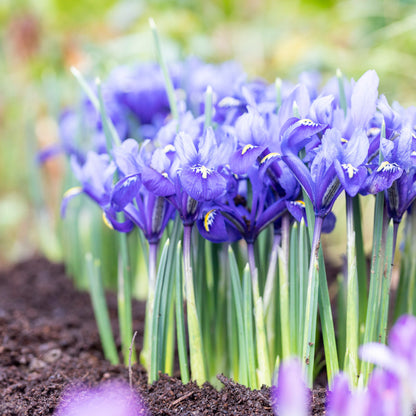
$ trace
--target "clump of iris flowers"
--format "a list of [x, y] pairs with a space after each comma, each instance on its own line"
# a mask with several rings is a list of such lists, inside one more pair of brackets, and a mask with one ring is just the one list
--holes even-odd
[[[146, 258], [148, 289], [145, 342], [141, 356], [153, 382], [159, 371], [172, 372], [174, 348], [177, 343], [183, 380], [195, 379], [200, 385], [222, 371], [253, 388], [270, 383], [278, 362], [297, 355], [308, 386], [312, 388], [314, 377], [324, 364], [330, 385], [337, 392], [359, 385], [393, 387], [381, 372], [370, 377], [371, 365], [359, 359], [358, 345], [386, 339], [390, 302], [390, 282], [400, 223], [411, 221], [415, 190], [415, 109], [403, 109], [396, 103], [391, 106], [379, 92], [379, 76], [372, 69], [357, 80], [348, 80], [339, 72], [322, 87], [316, 74], [303, 73], [297, 85], [284, 81], [249, 80], [237, 63], [214, 65], [191, 59], [167, 66], [159, 53], [161, 71], [156, 64], [116, 68], [106, 81], [96, 87], [80, 80], [87, 93], [80, 110], [65, 112], [61, 120], [62, 144], [79, 185], [64, 195], [63, 209], [76, 194], [85, 194], [99, 206], [106, 224], [121, 233], [140, 235], [141, 248], [132, 246]], [[341, 197], [345, 198], [346, 271], [338, 286], [338, 328], [336, 336], [321, 235], [335, 228], [334, 204]], [[373, 246], [369, 273], [365, 259], [361, 211], [363, 200], [375, 199]], [[414, 260], [405, 266], [414, 274], [402, 278], [395, 308], [406, 313], [406, 308], [397, 306], [405, 293], [410, 300], [415, 293]], [[120, 239], [119, 270], [131, 270], [136, 254]], [[318, 318], [321, 326], [324, 358], [317, 356]], [[134, 284], [126, 274], [120, 277], [121, 286]], [[128, 291], [119, 299], [130, 302]], [[336, 376], [342, 368], [347, 376]], [[408, 247], [416, 244], [407, 238]]]

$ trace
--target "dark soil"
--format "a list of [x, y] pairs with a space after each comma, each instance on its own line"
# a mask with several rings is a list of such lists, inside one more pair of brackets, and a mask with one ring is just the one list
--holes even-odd
[[[52, 415], [63, 392], [72, 386], [82, 383], [92, 386], [107, 380], [121, 380], [128, 382], [128, 369], [121, 365], [114, 366], [105, 361], [103, 357], [88, 294], [76, 291], [70, 279], [66, 277], [63, 266], [52, 264], [43, 259], [35, 259], [20, 264], [9, 270], [0, 272], [0, 415]], [[270, 400], [270, 389], [265, 387], [258, 391], [252, 391], [223, 376], [217, 377], [224, 385], [220, 392], [207, 383], [200, 388], [194, 383], [183, 385], [179, 379], [162, 375], [159, 381], [149, 387], [145, 370], [139, 365], [133, 365], [133, 386], [143, 399], [151, 415], [273, 415]], [[133, 328], [139, 332], [135, 342], [138, 351], [142, 342], [144, 311], [144, 304], [136, 302], [133, 308], [135, 320]], [[313, 405], [313, 414], [324, 414], [325, 389], [314, 390]], [[117, 325], [115, 296], [109, 295], [108, 299], [113, 325]]]

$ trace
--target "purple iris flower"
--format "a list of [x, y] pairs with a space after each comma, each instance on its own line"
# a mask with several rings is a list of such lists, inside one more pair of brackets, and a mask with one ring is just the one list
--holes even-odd
[[239, 238], [243, 238], [249, 243], [254, 243], [261, 231], [279, 219], [287, 209], [287, 202], [299, 193], [299, 188], [294, 177], [288, 169], [281, 161], [278, 155], [270, 153], [266, 150], [265, 155], [259, 157], [260, 161], [249, 168], [245, 175], [237, 175], [230, 177], [226, 195], [211, 206], [207, 206], [203, 217], [198, 222], [198, 227], [202, 236], [210, 241], [217, 242], [233, 241]]
[[281, 363], [278, 373], [277, 386], [272, 386], [272, 401], [274, 413], [280, 416], [305, 416], [309, 414], [311, 398], [310, 390], [308, 389], [304, 379], [302, 366], [297, 358], [292, 358]]
[[107, 154], [99, 154], [90, 151], [87, 154], [85, 163], [81, 166], [74, 156], [71, 160], [72, 169], [81, 186], [69, 189], [64, 195], [61, 207], [61, 212], [64, 216], [69, 200], [78, 195], [84, 193], [97, 203], [103, 211], [105, 220], [107, 221], [108, 225], [120, 231], [125, 232], [131, 231], [133, 225], [130, 221], [118, 222], [116, 218], [115, 212], [111, 205], [111, 196], [113, 188], [113, 180], [116, 170], [116, 166]]
[[369, 380], [367, 388], [362, 390], [358, 389], [351, 392], [347, 374], [339, 373], [334, 379], [331, 389], [328, 393], [326, 414], [329, 416], [370, 416], [374, 415], [387, 416], [395, 416], [406, 415], [406, 413], [402, 413], [401, 392], [401, 385], [398, 378], [393, 374], [385, 370], [377, 369], [373, 371]]
[[414, 346], [416, 345], [416, 317], [409, 315], [405, 315], [400, 317], [390, 331], [388, 338], [388, 346], [378, 343], [370, 343], [363, 345], [360, 349], [360, 359], [371, 362], [379, 366], [394, 376], [400, 381], [401, 387], [401, 396], [400, 400], [402, 405], [403, 415], [410, 414], [410, 410], [416, 405], [416, 350]]
[[[130, 127], [132, 127], [135, 122], [139, 131], [139, 136], [146, 138], [153, 138], [157, 131], [162, 125], [165, 119], [170, 114], [170, 108], [162, 72], [157, 64], [153, 63], [145, 63], [134, 67], [122, 66], [115, 69], [110, 75], [105, 84], [117, 104], [122, 110], [126, 118], [131, 120]], [[173, 75], [171, 70], [171, 77], [176, 88], [179, 82], [177, 71]], [[129, 136], [137, 136], [137, 132], [130, 128]]]
[[181, 131], [176, 137], [173, 145], [167, 147], [172, 152], [173, 158], [159, 153], [163, 150], [158, 148], [155, 152], [159, 151], [158, 158], [152, 157], [153, 164], [144, 168], [142, 172], [143, 183], [149, 190], [159, 196], [166, 197], [178, 211], [185, 225], [192, 225], [198, 216], [201, 203], [214, 201], [225, 193], [227, 185], [227, 177], [229, 173], [225, 167], [230, 153], [233, 149], [234, 143], [230, 140], [225, 140], [219, 143], [212, 128], [208, 128], [204, 134], [195, 141], [188, 133]]
[[[147, 157], [145, 152], [140, 152], [138, 143], [132, 139], [128, 139], [114, 150], [115, 162], [122, 173], [125, 176], [117, 182], [112, 190], [111, 197], [111, 205], [114, 210], [118, 212], [124, 212], [129, 219], [137, 226], [142, 229], [147, 240], [151, 243], [158, 243], [169, 220], [173, 218], [175, 210], [173, 206], [168, 203], [166, 199], [151, 192], [144, 186], [141, 173], [145, 165], [143, 158]], [[157, 159], [160, 162], [165, 154], [160, 153]], [[146, 141], [141, 148], [146, 147]]]
[[65, 392], [54, 414], [56, 416], [90, 416], [94, 415], [107, 416], [145, 416], [149, 415], [140, 397], [126, 384], [119, 382], [108, 382], [93, 388], [89, 388], [82, 386], [71, 389]]
[[297, 153], [308, 145], [313, 139], [313, 135], [323, 130], [324, 126], [307, 119], [298, 120], [296, 121], [292, 119], [284, 135], [281, 146], [283, 154], [282, 159], [289, 167], [311, 200], [317, 216], [324, 217], [330, 212], [336, 199], [343, 190], [340, 180], [336, 174], [335, 161], [339, 159], [340, 154], [339, 147], [334, 144], [334, 140], [339, 140], [336, 131], [332, 130], [327, 130], [321, 139], [321, 143], [316, 150], [316, 154], [308, 168]]

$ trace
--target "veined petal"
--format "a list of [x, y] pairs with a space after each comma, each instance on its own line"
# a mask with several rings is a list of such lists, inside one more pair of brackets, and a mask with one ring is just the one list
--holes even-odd
[[296, 221], [300, 222], [303, 217], [307, 226], [307, 220], [305, 206], [305, 202], [301, 200], [296, 200], [298, 201], [286, 201], [286, 207], [291, 215], [293, 216]]
[[230, 159], [230, 167], [232, 172], [238, 175], [247, 173], [248, 169], [255, 164], [257, 159], [261, 154], [264, 150], [264, 146], [255, 146], [247, 143], [244, 147], [233, 154]]
[[229, 242], [238, 240], [241, 236], [236, 229], [230, 226], [221, 213], [219, 209], [214, 208], [205, 213], [203, 217], [197, 221], [197, 226], [200, 233], [204, 238], [214, 243]]
[[139, 172], [139, 165], [137, 159], [139, 152], [139, 146], [137, 141], [133, 139], [126, 139], [121, 145], [114, 148], [113, 153], [114, 159], [118, 167], [123, 174], [124, 175], [128, 175]]
[[167, 174], [161, 173], [153, 169], [148, 167], [144, 167], [142, 173], [142, 181], [146, 188], [151, 192], [158, 196], [162, 196], [166, 197], [176, 194], [175, 186], [169, 178]]
[[357, 168], [351, 165], [352, 164], [340, 163], [337, 159], [335, 162], [335, 169], [337, 173], [339, 179], [341, 183], [348, 195], [352, 197], [356, 195], [360, 190], [364, 183], [367, 177], [367, 171], [366, 167], [362, 165]]
[[373, 70], [369, 70], [357, 81], [353, 89], [351, 100], [351, 116], [353, 123], [356, 128], [365, 128], [368, 123], [375, 113], [378, 94], [378, 89], [379, 79], [376, 72]]
[[326, 126], [326, 125], [315, 122], [309, 119], [299, 119], [294, 117], [289, 119], [288, 119], [281, 129], [282, 135], [281, 149], [283, 154], [291, 153], [297, 155], [299, 151], [308, 143], [315, 134], [322, 131]]
[[179, 173], [181, 183], [184, 189], [188, 194], [190, 196], [197, 201], [212, 201], [224, 193], [227, 183], [224, 177], [215, 170], [202, 165], [197, 165], [183, 168]]
[[141, 184], [140, 176], [138, 174], [134, 174], [126, 177], [120, 180], [115, 186], [112, 193], [111, 200], [112, 205], [118, 210], [122, 210], [125, 206], [138, 196], [140, 190]]
[[197, 158], [197, 151], [194, 143], [192, 137], [188, 134], [184, 132], [181, 132], [175, 136], [174, 145], [177, 155], [183, 166], [190, 165], [196, 162]]
[[392, 183], [397, 179], [403, 174], [403, 169], [395, 163], [391, 163], [387, 161], [383, 161], [379, 166], [371, 175], [369, 179], [370, 183], [368, 192], [375, 194], [379, 192], [387, 189], [391, 187]]
[[104, 223], [111, 229], [113, 229], [120, 232], [124, 232], [126, 233], [130, 232], [134, 228], [134, 224], [131, 220], [127, 219], [126, 221], [122, 222], [117, 221], [117, 220], [113, 214], [108, 211], [103, 211], [103, 215], [102, 215]]
[[200, 163], [203, 165], [207, 165], [211, 164], [212, 156], [214, 152], [217, 145], [214, 132], [212, 128], [213, 127], [209, 127], [203, 136], [201, 137], [199, 145], [199, 149]]

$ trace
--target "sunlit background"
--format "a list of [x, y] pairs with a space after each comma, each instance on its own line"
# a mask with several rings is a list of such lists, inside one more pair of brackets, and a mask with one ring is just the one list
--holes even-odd
[[120, 64], [155, 59], [148, 18], [153, 17], [157, 24], [168, 61], [194, 55], [215, 63], [231, 59], [240, 62], [250, 77], [261, 76], [272, 82], [277, 76], [294, 80], [304, 70], [316, 70], [322, 73], [323, 80], [330, 78], [338, 67], [349, 77], [357, 78], [368, 69], [375, 68], [381, 78], [380, 91], [405, 106], [416, 104], [416, 3], [412, 0], [315, 0], [221, 0], [206, 1], [184, 0], [173, 1], [155, 0], [100, 0], [69, 1], [65, 0], [0, 0], [0, 7], [0, 249], [0, 264], [14, 262], [40, 252], [55, 260], [60, 260], [61, 252], [57, 231], [64, 165], [63, 157], [56, 157], [40, 168], [36, 163], [36, 155], [39, 150], [58, 141], [57, 118], [64, 108], [76, 102], [80, 88], [69, 71], [70, 66], [77, 66], [85, 75], [104, 78], [109, 70]]

